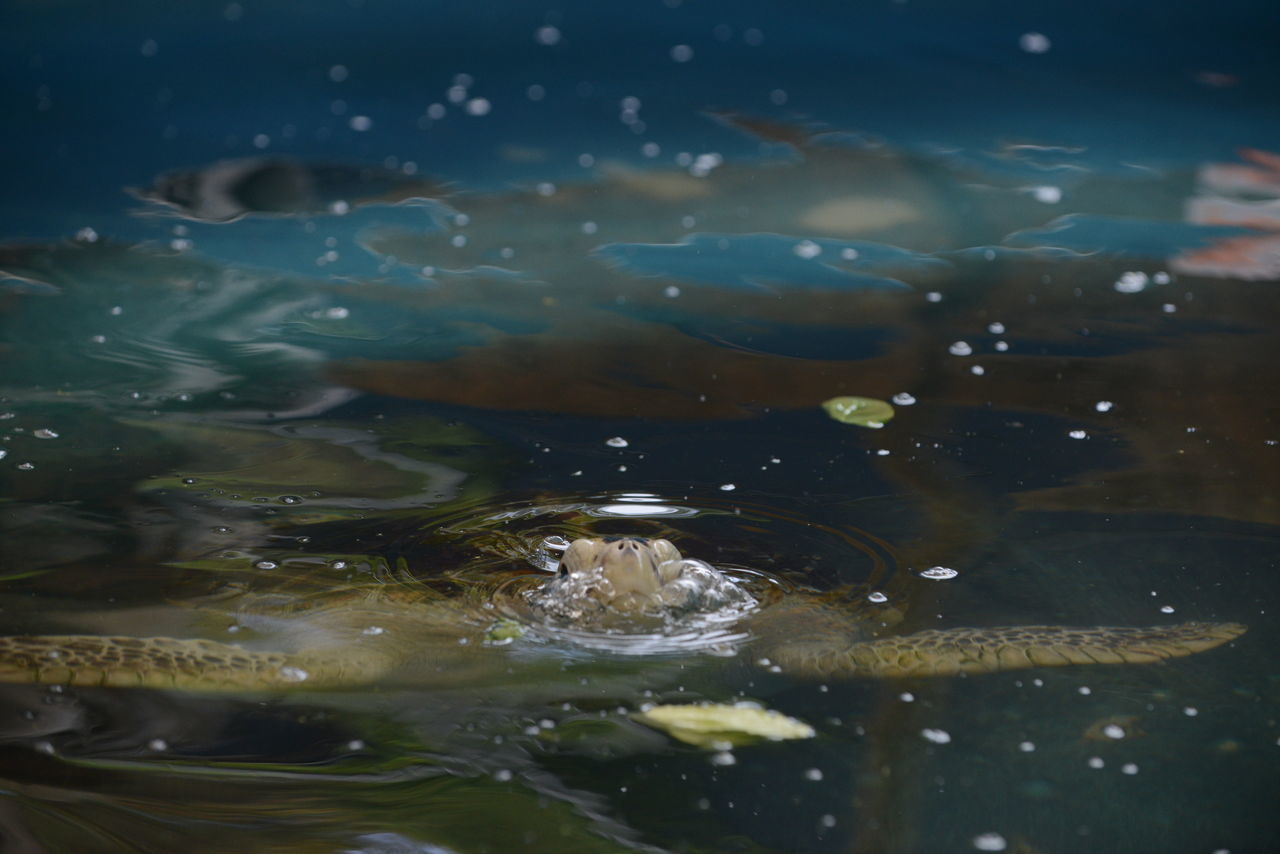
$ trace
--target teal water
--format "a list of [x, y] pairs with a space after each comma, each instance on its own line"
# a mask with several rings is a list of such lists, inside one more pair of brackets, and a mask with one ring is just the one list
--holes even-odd
[[[631, 9], [435, 8], [372, 2], [290, 9], [252, 4], [136, 5], [118, 14], [70, 5], [12, 7], [3, 39], [10, 168], [0, 209], [0, 633], [201, 637], [266, 650], [329, 643], [328, 607], [369, 600], [443, 603], [438, 631], [413, 635], [427, 666], [338, 688], [223, 692], [0, 684], [0, 851], [781, 851], [1268, 852], [1277, 836], [1276, 557], [1280, 543], [1280, 347], [1280, 156], [1276, 155], [1274, 13], [1246, 2], [1191, 8], [904, 4], [864, 7], [656, 3]], [[1157, 664], [1058, 668], [914, 679], [815, 677], [770, 666], [771, 634], [630, 648], [532, 631], [502, 643], [483, 603], [555, 568], [549, 536], [662, 535], [776, 603], [823, 595], [868, 632], [1013, 625], [1152, 626], [1195, 620], [1246, 623], [1247, 634], [1219, 648]], [[648, 704], [749, 700], [809, 723], [816, 737], [707, 751], [633, 719]], [[821, 404], [844, 394], [892, 402], [894, 417], [878, 429], [835, 421]]]

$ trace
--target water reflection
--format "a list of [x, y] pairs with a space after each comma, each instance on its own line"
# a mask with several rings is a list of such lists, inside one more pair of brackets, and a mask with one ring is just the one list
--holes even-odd
[[333, 164], [317, 165], [282, 159], [254, 158], [250, 159], [222, 161], [203, 168], [178, 171], [158, 176], [152, 186], [137, 192], [139, 198], [170, 209], [176, 216], [204, 222], [229, 223], [248, 215], [297, 215], [326, 213], [343, 214], [358, 206], [377, 203], [392, 204], [411, 199], [427, 199], [441, 195], [444, 187], [412, 176], [413, 172]]

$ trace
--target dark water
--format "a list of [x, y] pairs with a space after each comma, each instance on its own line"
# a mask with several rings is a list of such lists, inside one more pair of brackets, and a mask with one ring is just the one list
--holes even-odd
[[[167, 635], [307, 647], [326, 631], [313, 603], [389, 594], [461, 603], [548, 568], [546, 536], [665, 535], [690, 554], [800, 597], [824, 591], [868, 622], [901, 618], [898, 632], [953, 626], [1247, 623], [1249, 633], [1222, 648], [1156, 665], [1064, 668], [927, 679], [813, 679], [760, 664], [762, 637], [726, 656], [676, 648], [639, 656], [529, 636], [489, 651], [497, 667], [430, 672], [332, 691], [204, 692], [0, 685], [0, 851], [772, 851], [1263, 852], [1275, 849], [1279, 738], [1273, 609], [1280, 529], [1280, 158], [1276, 13], [1264, 4], [720, 4], [671, 2], [627, 5], [340, 3], [261, 3], [11, 4], [2, 12], [6, 180], [0, 203], [0, 519], [4, 520], [0, 633]], [[644, 727], [629, 717], [645, 703], [753, 700], [814, 725], [816, 738], [708, 752]], [[881, 430], [836, 422], [820, 404], [842, 394], [894, 401], [895, 415]], [[447, 619], [425, 657], [459, 656]], [[919, 577], [931, 565], [957, 570], [947, 582]]]

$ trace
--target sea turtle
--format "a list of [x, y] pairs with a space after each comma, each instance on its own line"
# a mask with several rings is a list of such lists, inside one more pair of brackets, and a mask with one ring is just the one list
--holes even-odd
[[[879, 637], [857, 611], [806, 592], [788, 591], [764, 606], [730, 575], [700, 561], [684, 558], [670, 540], [629, 537], [579, 538], [568, 545], [552, 578], [526, 589], [503, 588], [485, 601], [376, 594], [296, 611], [276, 620], [289, 626], [271, 639], [290, 651], [265, 651], [204, 639], [75, 635], [12, 636], [0, 638], [0, 681], [103, 686], [137, 686], [207, 691], [315, 688], [336, 689], [389, 680], [446, 683], [482, 660], [506, 671], [514, 665], [503, 645], [525, 632], [616, 652], [678, 652], [752, 644], [754, 659], [782, 671], [808, 677], [905, 677], [983, 672], [1070, 664], [1147, 663], [1212, 649], [1245, 633], [1243, 624], [1196, 622], [1156, 627], [1055, 627], [953, 628]], [[689, 643], [653, 644], [663, 637], [683, 638]], [[638, 637], [645, 646], [639, 650], [625, 648]]]

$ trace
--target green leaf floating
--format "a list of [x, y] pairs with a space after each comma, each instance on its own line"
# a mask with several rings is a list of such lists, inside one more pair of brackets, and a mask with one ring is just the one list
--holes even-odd
[[514, 620], [506, 619], [500, 619], [491, 626], [485, 639], [492, 644], [499, 645], [508, 643], [523, 636], [524, 632], [523, 626]]
[[875, 429], [882, 428], [886, 422], [894, 418], [894, 410], [889, 403], [877, 399], [854, 396], [842, 396], [829, 399], [822, 404], [827, 413], [837, 421]]
[[764, 739], [779, 740], [810, 738], [815, 735], [815, 730], [807, 724], [772, 710], [767, 710], [750, 703], [733, 704], [657, 705], [632, 714], [633, 718], [647, 725], [664, 731], [676, 739], [697, 746], [718, 749], [747, 744]]

